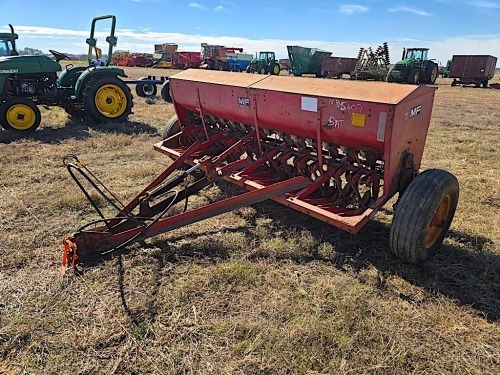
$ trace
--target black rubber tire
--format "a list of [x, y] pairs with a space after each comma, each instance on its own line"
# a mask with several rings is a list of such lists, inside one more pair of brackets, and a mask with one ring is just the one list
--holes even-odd
[[162, 84], [162, 86], [160, 92], [161, 96], [165, 102], [170, 103], [172, 103], [173, 102], [172, 98], [170, 94], [170, 84], [168, 80]]
[[246, 72], [247, 73], [251, 73], [251, 69], [250, 64], [248, 67], [247, 65]]
[[489, 86], [488, 80], [483, 80], [482, 83], [483, 88], [488, 88]]
[[[6, 130], [10, 130], [22, 132], [32, 132], [37, 129], [41, 122], [41, 114], [39, 109], [32, 101], [22, 97], [14, 97], [8, 99], [0, 105], [0, 123]], [[9, 120], [9, 111], [17, 111], [12, 114], [17, 114], [18, 123], [14, 123]], [[19, 106], [29, 107], [28, 108], [18, 107]]]
[[179, 132], [180, 132], [181, 128], [177, 115], [173, 115], [167, 122], [165, 126], [162, 138], [164, 140]]
[[[163, 140], [165, 140], [181, 131], [181, 126], [177, 115], [173, 115], [166, 123], [162, 137]], [[191, 166], [186, 163], [182, 163], [179, 167], [180, 170], [188, 170]], [[178, 147], [180, 143], [173, 140], [168, 143], [168, 146]], [[194, 176], [200, 177], [200, 174], [194, 172]]]
[[[151, 97], [156, 95], [157, 93], [157, 89], [156, 84], [146, 84], [138, 83], [135, 88], [136, 94], [140, 97]], [[143, 77], [138, 80], [147, 80], [150, 78], [146, 77]]]
[[[90, 80], [83, 90], [83, 102], [85, 111], [91, 118], [97, 122], [115, 122], [125, 120], [132, 113], [133, 101], [130, 89], [122, 80], [114, 76], [98, 76], [90, 79]], [[118, 102], [117, 97], [112, 97], [106, 93], [102, 96], [108, 95], [106, 102], [110, 107], [103, 107], [102, 104], [98, 104], [97, 100], [103, 89], [107, 90], [111, 93], [121, 97], [120, 99], [125, 102], [120, 104], [120, 108], [117, 113], [106, 112], [113, 109], [114, 101]]]
[[416, 68], [412, 68], [409, 73], [407, 80], [407, 83], [410, 84], [419, 84], [420, 80], [420, 69]]
[[429, 61], [426, 68], [425, 73], [425, 83], [430, 84], [434, 84], [437, 78], [439, 69], [437, 64], [433, 62]]
[[392, 252], [405, 261], [416, 264], [427, 260], [433, 257], [439, 249], [452, 221], [457, 206], [459, 195], [459, 185], [455, 176], [446, 171], [438, 169], [432, 169], [423, 172], [414, 179], [402, 194], [398, 200], [390, 231], [390, 244]]
[[451, 83], [451, 87], [455, 87], [457, 85], [457, 81], [454, 79]]
[[279, 75], [281, 70], [279, 64], [275, 63], [272, 67], [271, 71], [271, 75]]

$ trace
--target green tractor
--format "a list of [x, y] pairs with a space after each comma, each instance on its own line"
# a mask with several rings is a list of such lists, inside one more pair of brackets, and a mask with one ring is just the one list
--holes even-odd
[[250, 65], [247, 67], [246, 71], [249, 73], [254, 73], [256, 72], [260, 74], [266, 74], [279, 75], [281, 69], [279, 64], [275, 57], [275, 52], [259, 52], [259, 57], [251, 61]]
[[450, 73], [450, 69], [452, 60], [448, 60], [446, 65], [441, 68], [439, 74], [444, 78], [448, 78]]
[[387, 82], [394, 82], [414, 84], [434, 84], [438, 75], [438, 64], [434, 61], [427, 58], [429, 48], [409, 48], [403, 50], [402, 60], [397, 62], [389, 71], [387, 75]]
[[[39, 125], [41, 121], [41, 115], [38, 105], [63, 107], [68, 114], [82, 118], [88, 116], [97, 122], [121, 121], [127, 118], [131, 112], [133, 104], [130, 89], [119, 77], [127, 77], [123, 70], [115, 67], [109, 67], [113, 49], [118, 39], [114, 36], [116, 20], [115, 16], [107, 15], [94, 18], [92, 22], [90, 37], [85, 41], [89, 45], [88, 54], [88, 67], [69, 64], [63, 70], [59, 62], [64, 59], [70, 60], [68, 56], [56, 51], [50, 50], [55, 58], [56, 62], [44, 55], [31, 56], [27, 55], [21, 56], [17, 53], [15, 41], [17, 37], [12, 26], [10, 34], [4, 33], [0, 34], [0, 70], [0, 123], [6, 130], [27, 131], [34, 131]], [[106, 65], [97, 67], [92, 64], [93, 50], [100, 51], [96, 46], [97, 41], [94, 37], [95, 25], [98, 20], [111, 19], [111, 35], [106, 38], [109, 48]]]

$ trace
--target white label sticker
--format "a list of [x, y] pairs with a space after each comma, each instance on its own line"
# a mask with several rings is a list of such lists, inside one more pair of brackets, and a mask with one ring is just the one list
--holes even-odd
[[385, 112], [380, 112], [379, 117], [377, 133], [377, 141], [379, 141], [383, 142], [385, 138], [385, 130], [387, 119], [387, 113]]
[[304, 111], [317, 112], [318, 108], [318, 99], [316, 98], [306, 97], [302, 97], [301, 100], [301, 109]]

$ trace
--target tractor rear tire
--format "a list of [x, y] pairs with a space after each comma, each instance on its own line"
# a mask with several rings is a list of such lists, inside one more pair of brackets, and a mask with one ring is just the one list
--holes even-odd
[[168, 80], [162, 84], [162, 85], [160, 93], [163, 100], [168, 103], [172, 103], [173, 101], [173, 100], [170, 94], [170, 84]]
[[25, 131], [30, 132], [35, 131], [41, 122], [41, 114], [39, 109], [32, 101], [22, 97], [14, 97], [8, 99], [2, 104], [0, 106], [0, 123], [6, 130]]
[[459, 185], [455, 176], [446, 171], [438, 169], [432, 169], [423, 172], [414, 179], [401, 195], [397, 203], [390, 232], [390, 244], [392, 252], [405, 261], [416, 264], [427, 260], [433, 257], [439, 249], [452, 221], [457, 206], [459, 195]]
[[[155, 96], [157, 93], [157, 88], [155, 84], [154, 84], [141, 83], [137, 84], [135, 89], [136, 93], [139, 97], [148, 97]], [[138, 80], [147, 80], [150, 78], [146, 77], [143, 77]]]
[[97, 122], [124, 121], [132, 112], [132, 105], [133, 107], [132, 95], [128, 86], [120, 79], [116, 77], [104, 76], [100, 76], [90, 79], [83, 92], [83, 102], [86, 113]]
[[430, 84], [434, 84], [437, 78], [439, 69], [437, 64], [429, 61], [425, 71], [425, 83]]
[[407, 81], [408, 84], [413, 84], [418, 85], [420, 81], [420, 69], [416, 68], [412, 68], [409, 73]]

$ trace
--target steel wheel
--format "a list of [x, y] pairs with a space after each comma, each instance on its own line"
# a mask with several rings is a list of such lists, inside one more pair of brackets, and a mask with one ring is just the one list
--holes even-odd
[[83, 97], [85, 111], [93, 118], [97, 121], [110, 121], [123, 120], [131, 113], [132, 103], [132, 98], [129, 87], [123, 81], [116, 77], [97, 77], [90, 80], [84, 90]]
[[263, 67], [259, 70], [259, 74], [267, 74], [266, 69], [267, 68]]
[[275, 75], [279, 75], [280, 73], [280, 66], [278, 64], [274, 64], [272, 74]]
[[40, 125], [41, 119], [40, 109], [31, 101], [25, 98], [11, 98], [0, 106], [0, 123], [6, 130], [27, 131], [33, 131]]
[[99, 88], [95, 96], [95, 102], [96, 106], [100, 113], [109, 118], [116, 118], [123, 114], [126, 108], [126, 99], [124, 91], [117, 86], [112, 84], [107, 84]]
[[425, 237], [425, 247], [430, 248], [434, 245], [443, 232], [444, 226], [449, 216], [452, 204], [452, 199], [450, 194], [446, 194], [441, 201], [435, 211], [432, 217], [427, 233]]

